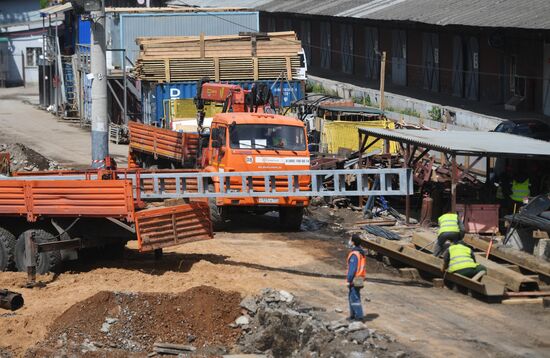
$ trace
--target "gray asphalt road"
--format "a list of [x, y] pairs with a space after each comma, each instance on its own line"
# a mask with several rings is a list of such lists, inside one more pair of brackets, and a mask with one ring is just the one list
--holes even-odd
[[[21, 143], [37, 151], [43, 155], [58, 162], [64, 166], [76, 168], [88, 168], [91, 161], [91, 136], [89, 130], [81, 128], [77, 125], [59, 121], [55, 116], [38, 108], [32, 104], [37, 102], [38, 94], [36, 86], [28, 88], [0, 88], [0, 143]], [[128, 146], [124, 145], [117, 145], [110, 142], [110, 153], [115, 159], [119, 165], [127, 163]]]

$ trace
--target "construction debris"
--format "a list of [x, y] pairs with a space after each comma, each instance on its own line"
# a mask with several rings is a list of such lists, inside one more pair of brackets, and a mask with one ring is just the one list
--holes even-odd
[[324, 318], [324, 313], [322, 309], [309, 306], [296, 299], [286, 291], [279, 291], [268, 288], [261, 291], [258, 297], [248, 297], [240, 303], [250, 320], [250, 324], [242, 326], [243, 335], [238, 342], [239, 349], [244, 353], [259, 353], [275, 357], [330, 357], [361, 356], [395, 357], [399, 347], [389, 348], [387, 344], [395, 342], [394, 338], [370, 328], [363, 322], [349, 322], [345, 320], [331, 321]]
[[54, 170], [63, 168], [56, 161], [49, 159], [32, 149], [25, 146], [25, 145], [18, 143], [12, 144], [0, 144], [0, 153], [9, 153], [10, 157], [10, 172], [25, 171], [31, 171]]
[[21, 294], [16, 292], [11, 291], [4, 289], [0, 289], [0, 308], [1, 308], [13, 311], [17, 310], [24, 305], [24, 300]]

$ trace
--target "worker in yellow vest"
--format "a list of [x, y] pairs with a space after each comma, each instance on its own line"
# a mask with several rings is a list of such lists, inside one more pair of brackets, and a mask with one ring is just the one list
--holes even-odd
[[511, 192], [510, 197], [515, 203], [519, 203], [521, 206], [524, 202], [524, 200], [530, 196], [530, 182], [529, 178], [523, 178], [522, 181], [514, 179], [512, 182]]
[[451, 244], [444, 254], [443, 260], [444, 260], [442, 271], [459, 274], [466, 277], [471, 278], [476, 281], [485, 274], [487, 270], [484, 266], [477, 263], [475, 257], [471, 248], [465, 245], [463, 241], [459, 240], [451, 241]]
[[464, 235], [465, 230], [464, 225], [458, 214], [452, 212], [448, 212], [438, 217], [438, 223], [439, 227], [437, 240], [433, 252], [433, 256], [439, 257], [445, 250], [447, 241], [457, 241], [462, 239]]

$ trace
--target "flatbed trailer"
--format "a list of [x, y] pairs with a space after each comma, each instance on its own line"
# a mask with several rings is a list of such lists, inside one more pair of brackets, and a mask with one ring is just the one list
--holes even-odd
[[34, 234], [39, 245], [48, 245], [50, 251], [39, 254], [43, 262], [38, 264], [38, 273], [58, 270], [62, 260], [77, 257], [75, 249], [106, 246], [108, 250], [124, 247], [128, 240], [137, 240], [139, 251], [145, 252], [199, 240], [211, 239], [213, 235], [207, 200], [198, 198], [167, 203], [162, 198], [143, 201], [140, 194], [153, 190], [152, 181], [142, 181], [139, 190], [127, 175], [137, 178], [144, 170], [100, 171], [65, 171], [47, 172], [24, 176], [17, 174], [13, 177], [0, 179], [0, 271], [13, 268], [24, 270], [25, 244], [25, 235]]

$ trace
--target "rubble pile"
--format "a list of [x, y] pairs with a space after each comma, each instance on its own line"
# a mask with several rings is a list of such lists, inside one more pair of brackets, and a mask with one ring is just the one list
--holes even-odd
[[5, 152], [10, 153], [10, 168], [11, 172], [24, 171], [37, 171], [63, 169], [57, 162], [47, 158], [30, 148], [29, 148], [22, 144], [18, 143], [14, 143], [12, 144], [0, 144], [0, 153]]
[[242, 353], [259, 354], [276, 357], [408, 357], [407, 353], [388, 346], [395, 341], [392, 337], [378, 332], [370, 328], [364, 322], [349, 322], [345, 320], [332, 321], [325, 319], [324, 311], [301, 303], [290, 293], [267, 288], [263, 290], [258, 297], [247, 297], [240, 303], [244, 313], [235, 320], [233, 327], [242, 327], [243, 333], [237, 344]]
[[204, 348], [208, 350], [208, 354], [218, 354], [226, 352], [228, 348], [233, 347], [240, 335], [240, 330], [229, 326], [240, 314], [239, 304], [241, 297], [237, 292], [226, 292], [207, 286], [198, 286], [178, 294], [156, 293], [101, 292], [72, 306], [54, 321], [45, 340], [36, 347], [27, 352], [27, 356], [49, 356], [54, 352], [59, 356], [89, 353], [113, 356], [123, 352], [129, 356], [135, 353], [138, 357], [153, 351], [155, 343], [168, 343], [189, 345], [197, 348], [198, 353]]

